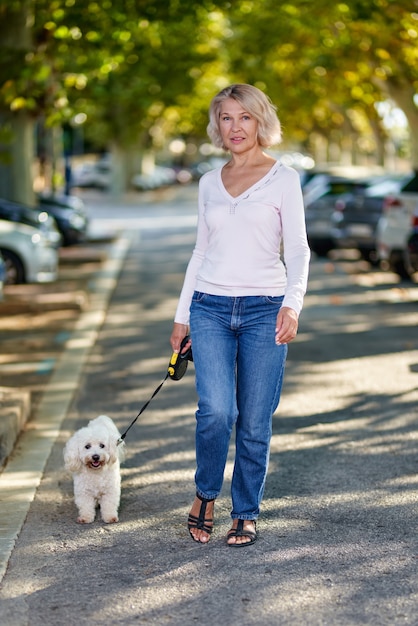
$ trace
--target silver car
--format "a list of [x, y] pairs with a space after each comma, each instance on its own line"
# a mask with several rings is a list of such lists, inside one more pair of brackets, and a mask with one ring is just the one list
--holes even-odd
[[5, 262], [6, 268], [5, 284], [53, 282], [57, 279], [59, 255], [55, 245], [42, 230], [30, 225], [4, 220], [0, 220], [0, 252]]
[[346, 202], [364, 191], [371, 183], [368, 178], [350, 178], [326, 174], [319, 174], [314, 177], [303, 187], [305, 211], [305, 217], [308, 242], [311, 250], [319, 256], [326, 256], [336, 245], [333, 231], [334, 227], [332, 218], [337, 200]]

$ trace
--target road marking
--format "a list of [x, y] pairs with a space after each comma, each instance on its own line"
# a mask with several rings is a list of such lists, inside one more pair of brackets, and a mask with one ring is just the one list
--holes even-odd
[[9, 460], [0, 476], [0, 583], [6, 572], [7, 565], [34, 496], [42, 478], [45, 466], [61, 428], [74, 394], [77, 389], [84, 364], [97, 339], [98, 333], [104, 321], [109, 301], [115, 287], [125, 259], [132, 241], [131, 235], [125, 233], [117, 239], [111, 248], [107, 259], [98, 273], [91, 292], [91, 308], [80, 315], [72, 334], [56, 366], [37, 410], [35, 418], [21, 435]]
[[30, 362], [30, 361], [14, 363], [7, 363], [0, 365], [0, 372], [10, 373], [17, 374], [22, 373], [35, 372], [38, 374], [45, 374], [50, 373], [54, 365], [56, 360], [52, 358], [49, 358], [42, 361]]

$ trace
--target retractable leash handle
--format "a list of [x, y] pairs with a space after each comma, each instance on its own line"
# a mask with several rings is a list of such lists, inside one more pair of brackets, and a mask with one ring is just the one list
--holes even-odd
[[173, 380], [180, 380], [185, 374], [187, 369], [188, 361], [193, 361], [192, 351], [191, 346], [185, 353], [181, 353], [181, 351], [190, 339], [188, 335], [182, 341], [179, 353], [173, 353], [170, 360], [165, 378], [163, 380], [154, 391], [152, 395], [142, 407], [138, 414], [118, 440], [117, 445], [122, 444], [128, 432], [147, 407], [153, 398], [155, 397], [162, 387], [164, 383], [169, 377]]
[[173, 353], [169, 363], [168, 369], [168, 373], [169, 377], [173, 380], [179, 380], [183, 377], [186, 372], [188, 364], [188, 361], [193, 361], [192, 348], [190, 347], [182, 354], [182, 350], [191, 337], [187, 336], [181, 341], [180, 352], [178, 353]]

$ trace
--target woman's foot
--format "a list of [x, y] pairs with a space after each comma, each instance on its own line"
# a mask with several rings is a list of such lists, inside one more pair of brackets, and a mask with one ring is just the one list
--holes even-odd
[[188, 521], [188, 526], [189, 532], [194, 541], [201, 543], [208, 543], [213, 527], [213, 521], [214, 499], [210, 500], [204, 499], [197, 495], [196, 496], [189, 514]]
[[256, 527], [256, 520], [250, 520], [234, 519], [232, 528], [230, 530], [227, 535], [227, 544], [231, 547], [244, 547], [252, 544], [257, 540]]

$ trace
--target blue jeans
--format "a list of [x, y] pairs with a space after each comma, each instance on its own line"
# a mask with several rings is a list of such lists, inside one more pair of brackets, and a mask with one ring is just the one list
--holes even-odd
[[202, 497], [209, 499], [216, 498], [221, 491], [231, 435], [235, 424], [235, 458], [231, 489], [232, 501], [231, 518], [253, 520], [258, 517], [267, 474], [272, 426], [272, 416], [279, 403], [287, 353], [287, 345], [276, 345], [275, 340], [276, 319], [284, 297], [251, 296], [239, 297], [216, 296], [195, 291], [190, 310], [190, 324], [198, 399], [198, 408], [196, 414], [196, 491]]

